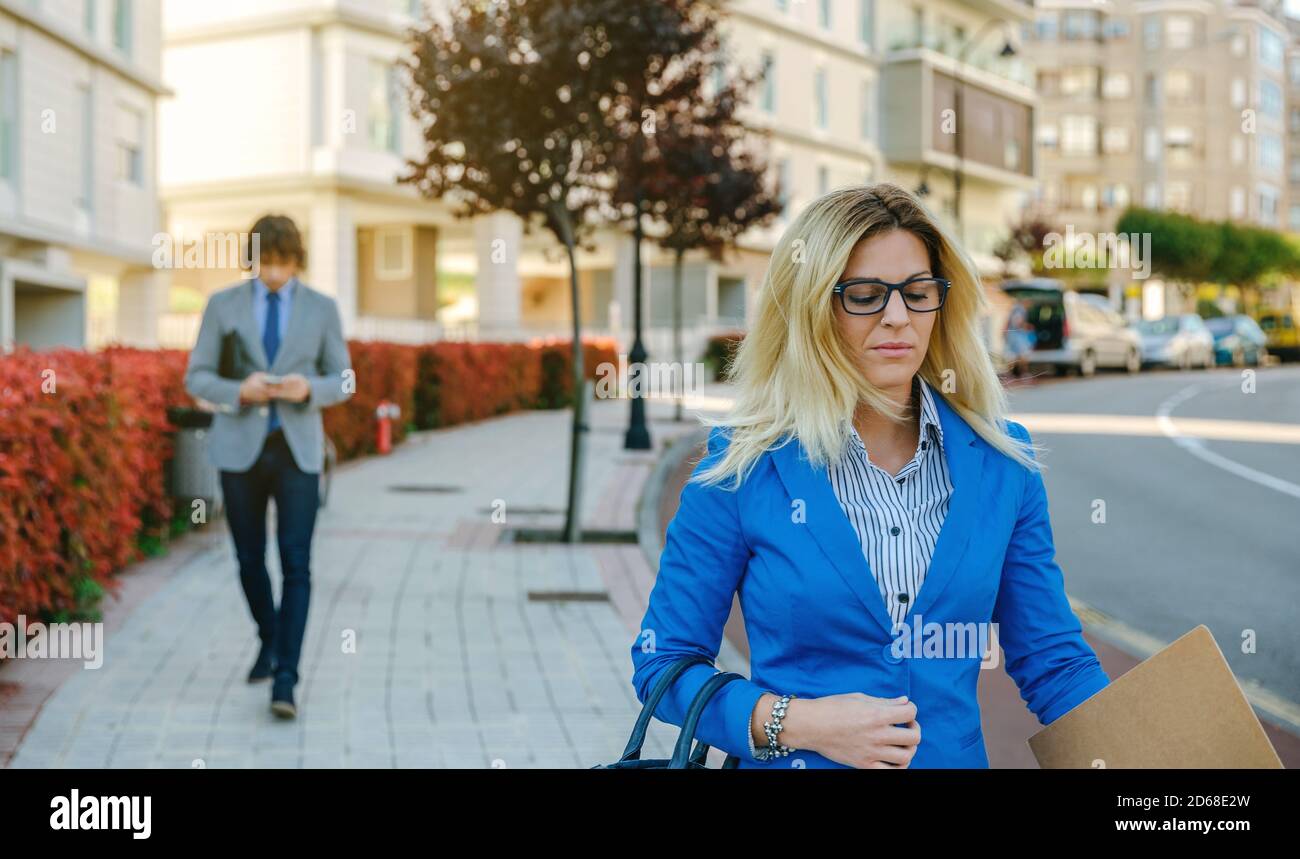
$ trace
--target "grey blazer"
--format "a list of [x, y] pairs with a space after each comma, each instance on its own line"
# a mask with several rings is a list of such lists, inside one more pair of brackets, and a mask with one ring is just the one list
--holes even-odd
[[[241, 472], [251, 469], [260, 454], [268, 429], [270, 410], [266, 404], [240, 404], [238, 391], [242, 380], [256, 370], [278, 375], [301, 374], [308, 379], [312, 393], [304, 403], [276, 402], [282, 428], [299, 469], [313, 474], [322, 470], [324, 436], [320, 409], [347, 400], [356, 386], [335, 300], [297, 281], [284, 338], [274, 363], [269, 368], [253, 309], [254, 283], [248, 279], [211, 295], [204, 312], [196, 344], [190, 355], [184, 387], [193, 396], [217, 406], [208, 440], [211, 460], [219, 470]], [[227, 344], [227, 367], [221, 367], [223, 342]]]

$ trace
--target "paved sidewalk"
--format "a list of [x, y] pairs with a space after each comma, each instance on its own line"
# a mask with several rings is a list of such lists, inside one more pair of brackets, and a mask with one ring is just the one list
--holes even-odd
[[[316, 530], [312, 600], [298, 691], [299, 719], [282, 723], [269, 713], [269, 688], [243, 682], [256, 654], [256, 632], [243, 599], [224, 521], [191, 538], [171, 578], [152, 587], [107, 636], [102, 669], [67, 671], [17, 745], [12, 767], [584, 767], [617, 759], [640, 707], [633, 694], [629, 650], [641, 612], [631, 600], [651, 577], [638, 545], [509, 544], [501, 539], [509, 527], [560, 527], [566, 492], [568, 411], [523, 413], [416, 436], [388, 457], [367, 459], [340, 469]], [[621, 447], [629, 404], [611, 400], [594, 406], [583, 521], [588, 528], [634, 531], [637, 498], [667, 442], [698, 425], [672, 423], [669, 403], [651, 403], [653, 452], [625, 452]], [[646, 744], [646, 756], [668, 755], [676, 731], [656, 723]], [[55, 667], [27, 664], [18, 672], [0, 671], [2, 682]], [[272, 579], [279, 588], [278, 560], [271, 548]], [[505, 512], [505, 524], [492, 521], [497, 509]]]

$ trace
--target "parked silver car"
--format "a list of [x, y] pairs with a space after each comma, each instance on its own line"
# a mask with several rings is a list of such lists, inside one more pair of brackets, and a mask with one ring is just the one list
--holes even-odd
[[1062, 282], [1049, 278], [1007, 281], [1002, 287], [1009, 297], [1026, 305], [1028, 319], [1033, 328], [1033, 347], [1028, 357], [1031, 366], [1051, 366], [1058, 375], [1074, 371], [1083, 376], [1091, 376], [1100, 368], [1117, 368], [1136, 374], [1142, 367], [1141, 345], [1138, 336], [1102, 296], [1064, 288]]
[[1215, 346], [1214, 337], [1198, 314], [1188, 313], [1141, 321], [1135, 326], [1142, 343], [1142, 359], [1144, 366], [1166, 366], [1184, 369], [1213, 367], [1215, 363]]

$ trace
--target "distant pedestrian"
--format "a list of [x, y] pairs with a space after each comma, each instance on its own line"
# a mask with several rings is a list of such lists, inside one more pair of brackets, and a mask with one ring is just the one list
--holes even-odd
[[1004, 341], [1005, 353], [1013, 376], [1019, 378], [1028, 371], [1029, 359], [1035, 345], [1036, 338], [1034, 326], [1030, 320], [1031, 305], [1027, 299], [1020, 299], [1013, 302], [1004, 330]]
[[[255, 223], [250, 234], [257, 237], [261, 252], [256, 275], [211, 296], [186, 373], [186, 389], [195, 397], [219, 405], [209, 436], [210, 456], [220, 472], [227, 519], [237, 554], [241, 582], [260, 640], [260, 651], [247, 679], [251, 683], [272, 680], [271, 710], [281, 718], [296, 717], [294, 697], [311, 589], [310, 558], [324, 448], [321, 410], [350, 397], [350, 359], [335, 301], [296, 279], [307, 260], [300, 233], [289, 217], [268, 214]], [[277, 611], [266, 565], [267, 507], [273, 497], [276, 507], [277, 539], [282, 577], [281, 601]]]

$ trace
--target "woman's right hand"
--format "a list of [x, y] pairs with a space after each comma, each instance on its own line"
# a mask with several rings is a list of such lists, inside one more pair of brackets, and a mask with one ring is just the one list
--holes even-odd
[[793, 748], [808, 749], [838, 763], [857, 768], [907, 768], [914, 756], [921, 738], [916, 706], [904, 696], [886, 699], [855, 692], [810, 699], [793, 699], [788, 707], [781, 741]]

